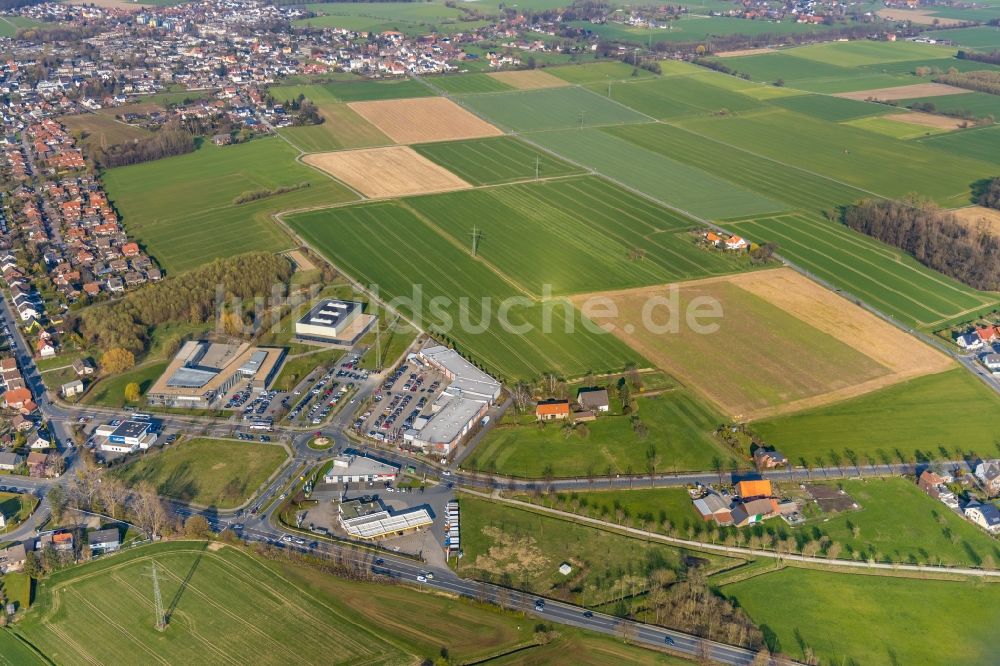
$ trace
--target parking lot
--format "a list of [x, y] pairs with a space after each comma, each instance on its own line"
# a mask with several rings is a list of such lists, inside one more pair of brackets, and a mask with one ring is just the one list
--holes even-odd
[[376, 441], [383, 442], [401, 443], [403, 433], [408, 429], [421, 426], [419, 419], [429, 417], [432, 406], [442, 390], [447, 386], [447, 380], [438, 372], [416, 363], [404, 363], [386, 378], [385, 382], [373, 392], [371, 408], [360, 416], [353, 424], [356, 431]]
[[320, 425], [326, 421], [341, 403], [349, 400], [357, 385], [368, 377], [369, 372], [357, 367], [360, 359], [359, 355], [347, 355], [334, 367], [321, 367], [316, 369], [301, 382], [286, 399], [286, 403], [289, 408], [287, 418], [290, 423]]

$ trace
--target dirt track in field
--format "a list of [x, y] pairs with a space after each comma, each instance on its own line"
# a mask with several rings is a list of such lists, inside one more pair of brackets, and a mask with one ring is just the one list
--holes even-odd
[[497, 128], [464, 109], [448, 99], [440, 97], [426, 97], [410, 99], [355, 102], [349, 103], [349, 107], [397, 143], [406, 144], [498, 136], [503, 133]]
[[939, 129], [951, 130], [962, 128], [964, 121], [949, 117], [936, 115], [927, 113], [914, 112], [912, 113], [901, 113], [882, 116], [884, 119]]
[[840, 93], [833, 95], [842, 98], [864, 101], [868, 99], [884, 100], [896, 100], [969, 93], [966, 89], [939, 83], [922, 83], [895, 87], [864, 90]]
[[487, 74], [493, 78], [517, 89], [528, 90], [568, 86], [569, 83], [542, 70], [534, 70], [525, 70], [494, 72]]
[[960, 222], [972, 229], [977, 230], [981, 228], [991, 233], [996, 236], [1000, 236], [1000, 210], [996, 210], [980, 206], [972, 206], [952, 210], [951, 211]]
[[[686, 331], [657, 335], [647, 332], [635, 314], [650, 297], [665, 295], [665, 286], [575, 296], [572, 303], [587, 313], [584, 303], [597, 295], [612, 299], [621, 314], [620, 319], [592, 317], [598, 324], [612, 323], [614, 334], [649, 359], [656, 366], [666, 370], [718, 406], [726, 416], [747, 420], [757, 420], [849, 399], [918, 376], [940, 372], [954, 365], [949, 357], [788, 268], [709, 278], [676, 284], [685, 294], [720, 298], [724, 313], [728, 310], [737, 320], [725, 321], [717, 339]], [[850, 367], [838, 365], [838, 360], [824, 357], [826, 351], [836, 349], [819, 341], [814, 349], [809, 339], [786, 339], [781, 332], [770, 329], [767, 322], [753, 322], [755, 311], [732, 294], [733, 287], [751, 294], [815, 329], [818, 333], [824, 333], [858, 353], [843, 359]], [[721, 374], [715, 364], [691, 358], [691, 354], [716, 356], [719, 367], [731, 369]]]
[[370, 198], [391, 197], [465, 189], [471, 187], [469, 183], [405, 146], [388, 147], [310, 154], [302, 158], [305, 162], [322, 170]]

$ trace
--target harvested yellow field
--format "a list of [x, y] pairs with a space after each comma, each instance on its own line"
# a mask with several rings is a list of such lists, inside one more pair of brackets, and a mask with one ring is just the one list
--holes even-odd
[[[914, 377], [939, 372], [953, 365], [947, 356], [787, 267], [656, 287], [578, 296], [571, 300], [586, 315], [717, 406], [731, 419], [752, 420], [806, 409], [858, 396]], [[710, 327], [700, 330], [686, 319], [691, 308], [716, 309], [720, 316], [699, 320]], [[677, 316], [677, 326], [667, 330], [654, 328], [665, 326], [671, 308]], [[612, 316], [608, 316], [607, 302], [613, 303]]]
[[713, 55], [723, 58], [757, 55], [776, 52], [776, 49], [768, 47], [763, 47], [757, 48], [740, 49], [715, 53]]
[[569, 83], [542, 70], [536, 69], [532, 70], [525, 70], [494, 72], [487, 74], [493, 78], [517, 89], [526, 90], [568, 86]]
[[968, 121], [960, 120], [955, 118], [919, 112], [903, 113], [890, 114], [882, 116], [884, 119], [938, 129], [950, 130], [961, 128], [966, 125]]
[[463, 189], [471, 187], [467, 182], [405, 146], [391, 146], [378, 148], [310, 154], [302, 158], [305, 162], [322, 170], [369, 198], [384, 198]]
[[497, 128], [447, 99], [440, 96], [408, 99], [353, 102], [349, 104], [350, 108], [374, 125], [396, 143], [407, 144], [499, 136], [503, 133]]
[[909, 21], [918, 25], [931, 25], [935, 24], [945, 27], [960, 25], [962, 21], [957, 19], [942, 17], [933, 15], [932, 10], [890, 8], [882, 8], [877, 13], [878, 16], [885, 19], [895, 21]]
[[980, 206], [972, 206], [952, 210], [951, 211], [959, 221], [974, 230], [984, 230], [994, 235], [1000, 236], [1000, 210], [993, 209]]
[[895, 87], [864, 90], [836, 94], [835, 96], [862, 101], [872, 99], [885, 101], [890, 100], [908, 99], [922, 97], [939, 96], [968, 93], [968, 90], [945, 84], [937, 83], [920, 83]]

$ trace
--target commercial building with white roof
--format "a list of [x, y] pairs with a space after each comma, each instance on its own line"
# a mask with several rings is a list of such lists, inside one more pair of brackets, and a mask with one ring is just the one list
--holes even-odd
[[399, 512], [391, 512], [376, 498], [371, 500], [359, 499], [342, 502], [339, 506], [339, 516], [342, 527], [352, 537], [369, 540], [401, 535], [403, 533], [431, 525], [433, 521], [428, 511], [423, 508], [411, 509]]
[[295, 323], [295, 340], [306, 342], [340, 345], [353, 345], [371, 326], [375, 320], [375, 316], [363, 313], [363, 304], [359, 302], [330, 299], [323, 299], [316, 303], [308, 313]]
[[248, 381], [253, 389], [264, 390], [276, 375], [285, 357], [285, 350], [281, 348], [252, 347], [248, 344], [233, 345], [203, 341], [189, 341], [183, 345], [165, 371], [148, 391], [147, 399], [152, 404], [176, 407], [205, 408], [224, 395], [240, 381]]
[[333, 465], [324, 477], [324, 483], [338, 483], [381, 482], [394, 480], [399, 475], [399, 467], [386, 464], [374, 459], [358, 455], [345, 455], [334, 458]]

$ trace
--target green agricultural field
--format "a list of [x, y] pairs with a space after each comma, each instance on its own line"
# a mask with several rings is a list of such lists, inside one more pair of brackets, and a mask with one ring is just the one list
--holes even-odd
[[0, 16], [0, 37], [14, 37], [18, 30], [26, 28], [42, 27], [47, 24], [28, 18], [19, 16]]
[[472, 74], [449, 75], [430, 77], [424, 79], [428, 84], [453, 94], [464, 94], [511, 91], [515, 88], [484, 73], [470, 73]]
[[549, 178], [581, 173], [582, 169], [553, 157], [550, 153], [537, 149], [509, 136], [418, 145], [412, 146], [414, 150], [459, 176], [464, 180], [474, 185], [497, 184], [536, 178]]
[[559, 423], [538, 424], [532, 416], [514, 417], [510, 425], [492, 430], [463, 466], [470, 469], [491, 470], [498, 474], [529, 478], [544, 478], [547, 471], [556, 477], [603, 476], [609, 468], [613, 474], [646, 473], [651, 443], [654, 448], [656, 467], [658, 472], [712, 469], [714, 458], [727, 459], [727, 454], [715, 441], [712, 432], [724, 418], [684, 389], [676, 389], [653, 396], [638, 398], [636, 414], [648, 430], [648, 437], [637, 436], [628, 416], [612, 414], [603, 416], [568, 435]]
[[239, 506], [248, 501], [287, 458], [287, 454], [283, 446], [199, 438], [185, 441], [145, 454], [137, 460], [115, 470], [114, 474], [131, 486], [147, 480], [154, 485], [160, 495], [197, 505], [227, 509]]
[[[350, 191], [324, 175], [295, 161], [297, 151], [279, 138], [262, 138], [240, 145], [221, 147], [206, 145], [194, 153], [107, 171], [102, 177], [109, 196], [123, 217], [126, 228], [168, 272], [183, 272], [215, 259], [254, 250], [283, 250], [291, 246], [291, 241], [271, 219], [271, 215], [282, 210], [348, 201], [355, 198]], [[233, 204], [234, 198], [244, 193], [296, 185], [309, 182], [309, 187], [239, 205]]]
[[697, 133], [790, 165], [821, 173], [833, 179], [888, 197], [900, 197], [915, 191], [934, 199], [943, 205], [962, 205], [968, 202], [970, 183], [995, 174], [995, 166], [987, 162], [960, 157], [917, 144], [902, 142], [841, 124], [834, 124], [776, 108], [769, 112], [725, 118], [684, 119], [679, 124]]
[[[601, 130], [644, 149], [701, 170], [729, 183], [728, 187], [715, 195], [737, 191], [734, 185], [796, 208], [814, 212], [854, 202], [864, 197], [865, 192], [806, 169], [799, 168], [777, 160], [766, 159], [749, 151], [736, 149], [728, 144], [716, 141], [679, 127], [663, 124], [605, 128]], [[736, 200], [730, 214], [746, 209]]]
[[572, 84], [587, 84], [611, 81], [622, 81], [637, 78], [645, 78], [652, 77], [651, 73], [645, 70], [635, 68], [620, 61], [615, 60], [583, 64], [579, 64], [548, 68], [544, 70]]
[[[576, 129], [532, 134], [529, 139], [561, 156], [579, 163], [666, 204], [695, 216], [718, 219], [789, 210], [788, 206], [746, 187], [715, 177], [712, 173], [677, 160], [669, 153], [655, 152], [640, 142], [627, 141], [608, 131], [621, 128], [594, 128], [581, 130]], [[634, 125], [635, 128], [649, 128], [651, 134], [666, 126], [658, 124]]]
[[727, 77], [720, 75], [713, 77], [675, 76], [626, 82], [615, 84], [593, 84], [587, 89], [634, 109], [648, 116], [662, 120], [694, 115], [712, 115], [744, 112], [759, 108], [763, 105], [756, 99], [710, 83], [715, 80], [724, 81]]
[[851, 126], [901, 140], [907, 140], [949, 133], [951, 130], [930, 127], [913, 123], [904, 122], [876, 116], [870, 116], [844, 122]]
[[909, 255], [835, 223], [828, 222], [816, 216], [792, 215], [730, 224], [736, 231], [757, 242], [777, 242], [781, 254], [811, 273], [904, 323], [928, 328], [971, 309], [979, 309], [997, 300], [995, 295], [977, 291], [920, 264]]
[[891, 42], [863, 40], [857, 40], [848, 42], [828, 42], [794, 48], [781, 53], [825, 64], [834, 64], [844, 67], [855, 67], [902, 61], [912, 61], [924, 58], [939, 58], [954, 54], [954, 50], [947, 47], [905, 41]]
[[[503, 276], [515, 281], [523, 290], [535, 296], [563, 295], [658, 284], [678, 279], [730, 273], [746, 266], [739, 258], [705, 250], [696, 244], [697, 237], [689, 231], [697, 226], [693, 221], [599, 179], [589, 177], [458, 192], [408, 199], [403, 203], [431, 226], [443, 230], [457, 246], [467, 246], [471, 229], [468, 210], [479, 211], [474, 222], [483, 235], [478, 246], [478, 254]], [[637, 247], [647, 252], [643, 260], [631, 260], [628, 252]], [[538, 243], [539, 236], [559, 240], [552, 243]]]
[[[660, 569], [683, 571], [682, 551], [676, 548], [632, 538], [470, 496], [460, 495], [461, 519], [461, 539], [464, 555], [455, 565], [458, 573], [466, 577], [503, 583], [516, 588], [525, 587], [533, 593], [592, 607], [623, 596], [622, 586], [629, 590], [628, 575], [634, 576], [634, 592], [639, 593], [649, 575]], [[736, 564], [736, 560], [698, 553], [705, 559], [708, 572]], [[564, 577], [557, 570], [564, 561], [575, 568], [570, 576]]]
[[937, 113], [946, 113], [959, 115], [968, 114], [976, 118], [986, 118], [990, 116], [1000, 119], [1000, 96], [979, 92], [970, 92], [952, 95], [936, 96], [921, 98], [915, 98], [899, 100], [899, 105], [909, 107], [916, 103], [931, 104]]
[[[300, 214], [288, 218], [289, 225], [306, 241], [354, 279], [377, 288], [385, 299], [409, 299], [398, 303], [399, 308], [434, 333], [443, 331], [454, 341], [458, 349], [504, 379], [539, 377], [549, 370], [571, 376], [621, 369], [628, 362], [647, 363], [612, 336], [592, 332], [583, 326], [580, 315], [566, 302], [553, 300], [544, 305], [531, 300], [478, 259], [472, 259], [464, 237], [461, 245], [448, 242], [404, 203], [381, 202]], [[506, 327], [491, 318], [500, 315], [499, 306], [512, 296], [520, 300], [506, 302]], [[485, 306], [490, 317], [485, 322], [481, 313]]]
[[396, 79], [374, 80], [354, 76], [347, 80], [336, 79], [329, 83], [300, 85], [274, 86], [268, 90], [278, 102], [290, 101], [301, 94], [318, 104], [333, 102], [349, 102], [434, 96], [434, 91], [428, 86], [414, 79]]
[[[969, 47], [986, 50], [995, 49], [1000, 49], [1000, 31], [997, 27], [983, 26], [974, 27], [951, 29], [946, 32], [947, 39], [961, 46]], [[926, 33], [932, 35], [935, 33]]]
[[283, 128], [279, 131], [282, 136], [304, 152], [318, 152], [388, 145], [393, 144], [392, 140], [345, 104], [333, 103], [324, 103], [317, 106], [324, 120], [322, 124]]
[[793, 21], [775, 22], [759, 20], [746, 20], [741, 18], [717, 16], [713, 17], [697, 16], [669, 22], [669, 29], [648, 29], [632, 28], [618, 23], [593, 24], [588, 21], [575, 21], [568, 24], [574, 27], [589, 30], [598, 35], [603, 39], [631, 43], [647, 47], [651, 44], [666, 42], [692, 42], [710, 40], [714, 36], [736, 35], [737, 34], [754, 36], [773, 35], [775, 40], [780, 40], [783, 35], [798, 33], [819, 33], [830, 29], [826, 26], [809, 24], [801, 24]]
[[471, 30], [483, 26], [485, 21], [461, 21], [464, 14], [460, 9], [446, 6], [443, 2], [384, 3], [375, 2], [315, 3], [305, 7], [316, 13], [316, 17], [295, 21], [296, 26], [333, 27], [362, 32], [378, 32], [396, 30], [412, 35], [421, 35], [433, 32], [446, 33]]
[[825, 95], [810, 94], [784, 97], [772, 100], [771, 104], [796, 112], [801, 113], [824, 120], [836, 122], [884, 114], [890, 110], [883, 105]]
[[[235, 663], [287, 664], [290, 659], [300, 664], [407, 664], [438, 656], [443, 645], [455, 660], [474, 661], [531, 641], [532, 627], [521, 619], [450, 597], [427, 594], [402, 586], [352, 582], [314, 570], [258, 559], [232, 547], [207, 546], [202, 542], [166, 542], [63, 571], [40, 581], [35, 609], [15, 629], [53, 664], [102, 663], [145, 663], [152, 660], [167, 664], [193, 664], [230, 659]], [[155, 629], [149, 579], [151, 563], [156, 562], [162, 597], [170, 615], [169, 625], [162, 634]]]
[[1000, 155], [1000, 126], [989, 126], [988, 127], [976, 128], [958, 132], [953, 132], [925, 139], [920, 142], [937, 149], [950, 152], [954, 154], [984, 160], [995, 160], [997, 155]]
[[801, 81], [812, 80], [820, 80], [851, 79], [856, 73], [848, 67], [841, 67], [834, 64], [817, 63], [794, 57], [786, 51], [757, 54], [717, 59], [715, 60], [738, 72], [748, 74], [754, 81], [771, 82], [782, 80], [789, 86], [797, 87]]
[[[903, 664], [938, 666], [990, 663], [995, 658], [994, 633], [989, 623], [969, 622], [968, 617], [993, 617], [1000, 612], [1000, 586], [981, 582], [952, 582], [824, 572], [803, 569], [788, 568], [722, 587], [721, 592], [737, 602], [763, 630], [772, 650], [801, 660], [808, 646], [824, 664], [856, 663], [875, 666]], [[927, 650], [928, 645], [948, 645], [948, 650]]]
[[652, 119], [633, 110], [580, 87], [563, 87], [557, 88], [461, 97], [462, 103], [495, 124], [516, 131], [532, 131], [644, 122]]
[[45, 666], [48, 662], [10, 630], [5, 628], [0, 630], [0, 666]]
[[108, 376], [100, 380], [90, 388], [81, 401], [83, 404], [87, 404], [115, 408], [122, 408], [126, 403], [124, 392], [127, 385], [132, 382], [139, 384], [141, 396], [146, 393], [160, 375], [165, 371], [167, 365], [165, 361], [142, 365], [132, 370], [118, 375]]
[[764, 441], [775, 446], [798, 465], [802, 460], [815, 467], [821, 459], [829, 466], [831, 451], [841, 456], [849, 449], [879, 461], [926, 459], [956, 459], [962, 454], [976, 453], [984, 457], [995, 457], [1000, 436], [1000, 397], [964, 368], [958, 368], [946, 372], [918, 378], [853, 399], [827, 406], [756, 423], [754, 429]]

